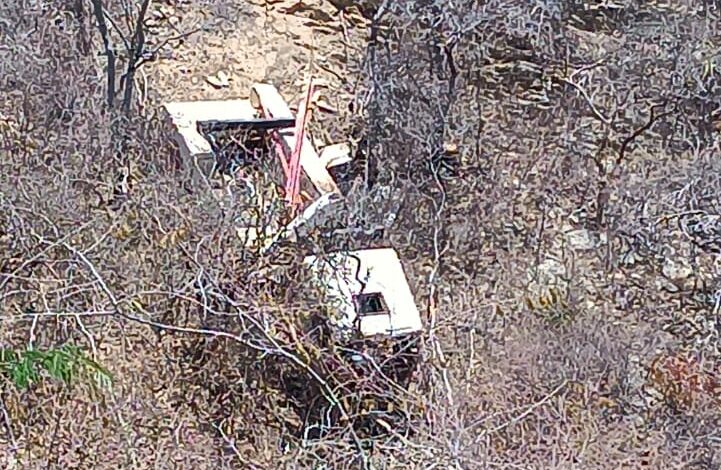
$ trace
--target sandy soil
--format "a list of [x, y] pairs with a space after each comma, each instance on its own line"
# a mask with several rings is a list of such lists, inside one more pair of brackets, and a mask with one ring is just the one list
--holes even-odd
[[[312, 0], [304, 2], [287, 1], [256, 1], [211, 13], [192, 2], [171, 7], [161, 6], [154, 15], [161, 18], [170, 17], [172, 23], [183, 24], [177, 28], [181, 33], [192, 30], [194, 25], [211, 24], [208, 29], [191, 35], [180, 44], [175, 44], [145, 69], [152, 101], [160, 103], [173, 100], [247, 98], [251, 84], [259, 81], [273, 83], [291, 103], [299, 97], [308, 74], [327, 80], [331, 87], [328, 93], [328, 101], [334, 106], [341, 105], [338, 101], [344, 94], [342, 90], [346, 68], [361, 49], [349, 50], [348, 45], [364, 33], [364, 20], [355, 8], [341, 12], [327, 0]], [[227, 87], [217, 87], [208, 83], [208, 77], [215, 76], [221, 71], [229, 77]]]

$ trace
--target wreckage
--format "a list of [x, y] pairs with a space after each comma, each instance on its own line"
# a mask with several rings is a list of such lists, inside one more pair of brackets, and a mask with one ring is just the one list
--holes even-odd
[[[243, 244], [272, 258], [279, 246], [291, 244], [302, 251], [303, 262], [300, 264], [323, 303], [317, 312], [323, 312], [324, 323], [330, 326], [333, 350], [342, 352], [339, 357], [319, 366], [345, 384], [353, 383], [358, 377], [376, 376], [379, 370], [397, 384], [408, 384], [418, 359], [418, 338], [423, 324], [396, 249], [383, 243], [383, 227], [345, 227], [341, 213], [349, 213], [349, 198], [341, 189], [343, 181], [337, 180], [332, 173], [340, 167], [352, 167], [354, 163], [347, 145], [330, 145], [318, 153], [304, 131], [313, 87], [311, 82], [295, 116], [276, 88], [269, 84], [257, 84], [252, 87], [250, 99], [174, 102], [165, 105], [180, 154], [181, 164], [191, 172], [190, 179], [213, 190], [211, 182], [220, 178], [240, 181], [240, 186], [253, 195], [269, 181], [277, 189], [279, 181], [284, 183], [280, 194], [275, 190], [275, 197], [258, 198], [259, 214], [247, 217], [236, 230], [243, 235]], [[322, 392], [311, 390], [303, 378], [289, 379], [286, 390], [295, 389], [298, 395], [294, 399], [297, 402], [310, 402], [309, 409], [303, 412], [306, 422], [317, 429], [329, 429], [338, 421], [340, 406], [328, 404], [315, 407]], [[382, 385], [369, 385], [372, 382], [351, 386], [357, 404], [368, 402], [369, 398], [387, 395]], [[394, 407], [383, 399], [370, 398], [375, 409], [385, 409], [386, 412]], [[317, 325], [307, 324], [307, 331], [317, 331]], [[313, 235], [314, 243], [303, 243]], [[348, 368], [334, 361], [340, 360], [349, 365]], [[250, 163], [261, 161], [260, 169]]]
[[219, 155], [217, 142], [207, 136], [210, 132], [238, 128], [246, 129], [247, 142], [234, 142], [248, 149], [254, 131], [261, 131], [270, 136], [271, 147], [279, 163], [272, 178], [285, 181], [285, 202], [296, 216], [286, 224], [276, 221], [264, 227], [241, 227], [248, 234], [247, 243], [258, 242], [261, 252], [269, 252], [280, 240], [300, 241], [311, 229], [326, 228], [331, 239], [334, 233], [342, 232], [351, 238], [351, 248], [323, 253], [307, 253], [304, 263], [331, 309], [335, 311], [334, 324], [339, 334], [348, 341], [355, 337], [370, 338], [400, 338], [420, 332], [422, 328], [420, 315], [397, 252], [391, 247], [370, 247], [367, 239], [374, 236], [374, 230], [352, 230], [327, 223], [344, 203], [344, 196], [329, 170], [335, 166], [353, 164], [348, 151], [344, 152], [333, 146], [319, 154], [304, 131], [306, 122], [309, 100], [313, 87], [311, 82], [305, 101], [301, 103], [296, 117], [276, 88], [268, 84], [257, 84], [252, 87], [250, 99], [174, 102], [166, 104], [165, 108], [171, 120], [183, 164], [191, 168], [194, 180], [205, 181], [227, 171], [230, 166], [244, 163]]

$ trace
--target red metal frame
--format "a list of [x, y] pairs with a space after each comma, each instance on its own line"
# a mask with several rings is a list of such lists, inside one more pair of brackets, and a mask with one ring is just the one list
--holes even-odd
[[305, 127], [308, 115], [313, 88], [313, 83], [311, 77], [307, 87], [305, 99], [300, 103], [296, 119], [296, 124], [294, 133], [295, 137], [295, 147], [290, 157], [289, 168], [289, 175], [286, 181], [286, 201], [289, 205], [294, 206], [300, 203], [299, 198], [300, 166], [300, 158], [305, 136]]
[[[295, 208], [303, 203], [300, 194], [300, 180], [301, 170], [300, 159], [305, 137], [305, 129], [310, 108], [310, 102], [312, 98], [313, 88], [312, 77], [308, 84], [305, 97], [301, 102], [296, 117], [294, 130], [295, 142], [294, 148], [290, 152], [286, 151], [278, 131], [271, 132], [271, 137], [285, 174], [286, 182], [284, 189], [286, 202], [290, 208]], [[273, 117], [267, 108], [261, 105], [263, 114], [268, 118]]]

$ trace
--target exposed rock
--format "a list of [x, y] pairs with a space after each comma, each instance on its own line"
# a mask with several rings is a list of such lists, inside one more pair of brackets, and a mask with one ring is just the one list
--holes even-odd
[[213, 86], [217, 88], [225, 88], [230, 85], [229, 80], [229, 76], [224, 71], [220, 71], [214, 76], [210, 76], [206, 77], [206, 81]]
[[627, 368], [626, 384], [629, 388], [632, 405], [641, 408], [645, 407], [647, 403], [645, 399], [644, 388], [646, 384], [646, 371], [642, 364], [641, 358], [636, 354], [629, 354], [627, 363], [628, 370]]
[[656, 289], [672, 293], [677, 293], [681, 289], [675, 284], [668, 279], [662, 276], [658, 276], [655, 280], [655, 285]]
[[576, 250], [590, 250], [596, 248], [598, 245], [598, 241], [595, 235], [588, 230], [584, 229], [579, 229], [566, 232], [564, 236], [567, 244], [572, 248]]
[[687, 261], [679, 258], [680, 259], [666, 259], [662, 267], [662, 272], [665, 277], [671, 280], [676, 281], [687, 279], [689, 277], [693, 274], [693, 269]]
[[[558, 260], [552, 258], [548, 258], [538, 265], [537, 270], [538, 277], [537, 282], [540, 286], [545, 286], [558, 285], [561, 277], [566, 274], [565, 266]], [[529, 272], [529, 278], [533, 279], [534, 271], [532, 268]]]
[[363, 16], [369, 19], [373, 17], [383, 1], [380, 0], [330, 0], [330, 3], [340, 10], [345, 10], [351, 8], [357, 8]]
[[444, 152], [445, 152], [450, 155], [454, 155], [458, 154], [459, 150], [459, 148], [458, 144], [451, 142], [445, 142], [443, 145]]
[[622, 256], [621, 259], [621, 263], [625, 266], [630, 267], [636, 264], [641, 258], [639, 255], [632, 251], [629, 251], [629, 252]]

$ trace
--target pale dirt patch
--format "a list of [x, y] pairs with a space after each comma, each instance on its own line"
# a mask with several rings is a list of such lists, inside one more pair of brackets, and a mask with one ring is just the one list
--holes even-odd
[[[293, 7], [299, 3], [293, 0], [276, 2], [257, 1], [244, 5], [239, 12], [223, 20], [223, 25], [193, 34], [162, 57], [151, 63], [144, 69], [150, 92], [149, 98], [154, 102], [179, 100], [247, 98], [253, 82], [269, 82], [278, 87], [287, 99], [294, 102], [300, 97], [302, 86], [310, 71], [314, 77], [324, 79], [331, 85], [330, 104], [337, 107], [346, 76], [348, 63], [357, 58], [362, 49], [349, 49], [345, 44], [361, 38], [365, 28], [358, 28], [365, 22], [355, 9], [341, 13], [332, 3], [324, 0], [302, 2], [303, 7]], [[175, 8], [176, 14], [183, 16], [183, 23], [190, 24], [208, 20], [206, 12], [190, 5]], [[207, 77], [217, 77], [219, 71], [228, 75], [228, 86], [220, 87], [211, 85]]]

